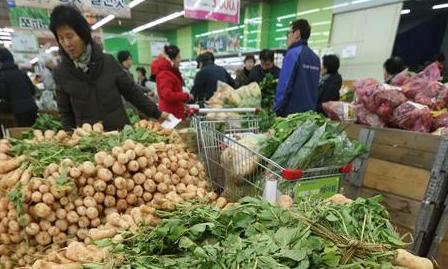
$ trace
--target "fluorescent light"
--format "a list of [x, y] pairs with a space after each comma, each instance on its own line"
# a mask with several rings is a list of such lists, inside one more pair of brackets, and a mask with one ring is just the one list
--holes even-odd
[[30, 61], [31, 64], [36, 64], [38, 61], [39, 60], [38, 57], [36, 57], [31, 60]]
[[370, 0], [354, 0], [356, 1], [352, 1], [351, 4], [353, 4], [353, 5], [367, 2], [372, 1]]
[[10, 28], [3, 28], [1, 29], [0, 27], [0, 31], [6, 32], [10, 32], [10, 33], [14, 32], [14, 29]]
[[297, 15], [300, 16], [304, 15], [309, 14], [315, 13], [321, 11], [320, 8], [316, 8], [316, 9], [307, 10], [302, 12], [298, 12]]
[[289, 30], [291, 28], [288, 27], [284, 27], [286, 28], [282, 28], [276, 29], [276, 32], [284, 32]]
[[276, 41], [280, 41], [287, 40], [287, 37], [279, 37], [275, 38]]
[[431, 8], [435, 10], [438, 9], [448, 8], [448, 3], [444, 4], [435, 5]]
[[11, 40], [11, 37], [9, 36], [0, 36], [0, 40]]
[[12, 33], [6, 32], [0, 32], [0, 36], [10, 36], [11, 34]]
[[325, 25], [331, 24], [331, 21], [319, 21], [321, 22], [312, 23], [312, 26], [316, 26]]
[[144, 25], [137, 27], [132, 30], [133, 33], [137, 33], [144, 30], [151, 28], [164, 23], [168, 21], [172, 20], [185, 15], [185, 11], [179, 11], [162, 18], [156, 20], [152, 22], [150, 22]]
[[55, 46], [53, 46], [49, 48], [44, 52], [49, 53], [50, 53], [54, 52], [59, 51], [59, 47]]
[[108, 15], [108, 16], [104, 18], [96, 23], [90, 28], [93, 30], [95, 30], [101, 27], [107, 23], [113, 20], [116, 17], [113, 15]]
[[132, 8], [131, 9], [145, 1], [146, 0], [134, 0], [130, 2], [128, 6], [130, 7], [128, 8]]
[[401, 15], [409, 14], [411, 11], [410, 9], [404, 9], [401, 11]]
[[344, 7], [350, 5], [350, 3], [340, 3], [342, 4], [337, 4], [332, 6], [324, 7], [323, 10], [337, 9], [338, 8]]
[[283, 27], [283, 24], [281, 23], [277, 23], [276, 26], [279, 27]]

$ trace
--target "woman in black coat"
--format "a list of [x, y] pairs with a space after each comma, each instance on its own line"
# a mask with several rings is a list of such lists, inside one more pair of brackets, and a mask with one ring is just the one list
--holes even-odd
[[5, 48], [0, 48], [0, 98], [5, 100], [8, 106], [8, 110], [14, 115], [17, 127], [29, 127], [33, 125], [37, 117], [37, 106], [33, 97], [36, 92], [36, 89], [27, 75], [23, 71], [19, 70], [17, 66], [14, 62], [13, 56], [9, 50]]
[[338, 71], [340, 65], [339, 58], [335, 55], [324, 55], [322, 61], [322, 75], [318, 91], [318, 102], [316, 107], [316, 111], [320, 113], [325, 113], [322, 107], [322, 104], [329, 101], [339, 101], [340, 97], [340, 90], [342, 86], [342, 78]]
[[57, 101], [62, 123], [65, 130], [70, 130], [85, 123], [91, 123], [102, 122], [106, 130], [117, 130], [130, 123], [123, 105], [122, 96], [149, 118], [166, 119], [168, 114], [159, 111], [156, 104], [144, 95], [138, 88], [137, 84], [125, 73], [120, 65], [111, 55], [103, 53], [102, 48], [93, 41], [91, 36], [90, 27], [85, 19], [77, 9], [70, 6], [62, 5], [56, 7], [52, 12], [50, 20], [50, 28], [59, 43], [62, 63], [54, 69], [54, 77], [57, 87]]

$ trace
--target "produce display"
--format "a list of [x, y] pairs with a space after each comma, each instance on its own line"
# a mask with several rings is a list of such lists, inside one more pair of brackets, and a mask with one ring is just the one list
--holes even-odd
[[[187, 152], [175, 132], [161, 128], [159, 124], [142, 120], [137, 123], [135, 127], [127, 126], [120, 132], [104, 132], [101, 124], [85, 124], [70, 134], [60, 131], [34, 129], [32, 138], [21, 140], [14, 139], [0, 140], [0, 268], [16, 268], [32, 265], [35, 259], [68, 246], [68, 251], [83, 245], [71, 245], [80, 241], [87, 245], [96, 240], [113, 237], [120, 229], [137, 228], [140, 223], [158, 224], [160, 218], [153, 214], [155, 209], [174, 210], [176, 204], [182, 201], [197, 198], [216, 200], [217, 194], [208, 192], [208, 185], [205, 179], [205, 168], [194, 154]], [[32, 268], [81, 268], [76, 264], [71, 267], [53, 267], [41, 261]], [[88, 255], [95, 250], [69, 252], [79, 255]], [[66, 258], [76, 262], [82, 262], [67, 253]], [[87, 257], [85, 261], [95, 261], [95, 257]], [[64, 258], [52, 257], [56, 260]]]
[[261, 99], [261, 93], [260, 88], [257, 83], [252, 83], [246, 86], [241, 87], [238, 89], [233, 89], [232, 87], [225, 83], [218, 81], [218, 86], [216, 91], [214, 95], [207, 102], [210, 107], [217, 108], [252, 108], [260, 107]]
[[355, 84], [355, 92], [356, 96], [355, 100], [351, 105], [343, 102], [330, 102], [323, 105], [324, 110], [329, 117], [334, 120], [343, 120], [346, 115], [346, 111], [356, 111], [357, 123], [378, 127], [390, 127], [427, 133], [442, 128], [448, 127], [444, 122], [431, 116], [431, 111], [439, 111], [448, 107], [448, 88], [439, 82], [440, 76], [440, 72], [437, 62], [430, 65], [419, 74], [414, 74], [405, 70], [393, 78], [390, 85], [384, 84], [374, 79], [359, 80]]
[[407, 245], [391, 225], [387, 211], [379, 204], [381, 197], [352, 201], [340, 195], [328, 201], [311, 200], [292, 207], [288, 197], [283, 197], [280, 208], [258, 198], [247, 197], [234, 204], [228, 204], [224, 209], [207, 203], [195, 202], [180, 203], [173, 212], [157, 212], [162, 220], [157, 227], [143, 225], [139, 229], [121, 233], [121, 240], [103, 240], [96, 243], [110, 254], [104, 262], [85, 264], [86, 268], [96, 269], [107, 268], [129, 269], [134, 268], [148, 269], [179, 268], [221, 269], [254, 268], [266, 269], [309, 268], [371, 268], [396, 269], [400, 268], [419, 269], [434, 268], [428, 259], [419, 258], [403, 250]]
[[[32, 127], [32, 129], [35, 129], [43, 131], [50, 130], [57, 132], [57, 131], [62, 129], [62, 124], [51, 115], [49, 114], [42, 113], [38, 113], [37, 118], [35, 122]], [[25, 132], [23, 136], [25, 138], [32, 138], [33, 136], [33, 132], [34, 131], [30, 130], [26, 132]]]

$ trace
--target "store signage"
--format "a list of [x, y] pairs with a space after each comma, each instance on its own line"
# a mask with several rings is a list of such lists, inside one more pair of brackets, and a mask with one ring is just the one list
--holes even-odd
[[206, 20], [220, 21], [232, 23], [239, 23], [240, 17], [240, 0], [184, 0], [185, 17], [197, 19]]
[[38, 9], [26, 7], [17, 7], [10, 10], [10, 21], [12, 26], [23, 29], [34, 30], [48, 30], [49, 20], [48, 11], [43, 9]]
[[63, 4], [70, 4], [75, 5], [85, 12], [90, 12], [97, 15], [107, 16], [108, 15], [113, 15], [117, 17], [127, 18], [131, 18], [131, 13], [128, 4], [128, 0], [15, 0], [15, 5], [18, 6], [40, 8], [47, 9], [51, 9], [58, 5]]
[[296, 182], [295, 191], [295, 200], [298, 202], [309, 197], [326, 199], [331, 197], [339, 192], [340, 182], [341, 177], [335, 176], [337, 177], [320, 178], [318, 179], [299, 181]]

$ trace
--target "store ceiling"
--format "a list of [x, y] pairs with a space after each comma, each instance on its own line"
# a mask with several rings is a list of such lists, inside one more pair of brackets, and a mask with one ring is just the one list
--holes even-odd
[[[173, 13], [179, 11], [183, 10], [183, 0], [146, 0], [146, 1], [137, 6], [132, 9], [132, 19], [116, 19], [106, 25], [111, 26], [121, 27], [127, 30], [129, 30], [155, 20]], [[151, 29], [153, 31], [163, 32], [177, 29], [181, 27], [190, 25], [196, 22], [195, 20], [187, 19], [182, 17], [162, 24]], [[242, 0], [242, 9], [250, 3], [262, 2], [262, 0]]]
[[404, 2], [403, 9], [410, 9], [411, 11], [410, 13], [402, 16], [402, 19], [406, 20], [413, 19], [418, 19], [436, 15], [447, 14], [448, 14], [448, 8], [434, 10], [431, 8], [435, 5], [444, 4], [448, 3], [448, 0], [409, 0]]

